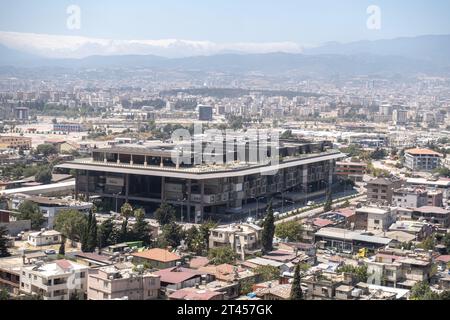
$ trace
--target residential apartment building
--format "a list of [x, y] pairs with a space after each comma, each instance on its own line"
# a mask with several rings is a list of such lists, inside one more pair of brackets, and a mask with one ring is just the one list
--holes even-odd
[[348, 162], [342, 161], [340, 162], [336, 162], [336, 175], [340, 178], [344, 179], [348, 179], [357, 182], [361, 182], [363, 179], [363, 177], [366, 172], [367, 168], [367, 164], [362, 162]]
[[402, 188], [394, 190], [392, 200], [392, 206], [400, 207], [405, 208], [413, 208], [425, 206], [428, 204], [428, 192], [423, 188]]
[[383, 208], [379, 207], [363, 207], [356, 210], [355, 229], [359, 230], [376, 231], [387, 231], [388, 229], [395, 220], [395, 216], [388, 207]]
[[429, 280], [431, 276], [432, 264], [431, 257], [427, 254], [417, 254], [409, 251], [403, 252], [400, 250], [380, 250], [376, 255], [374, 260], [368, 258], [365, 262], [368, 267], [367, 273], [371, 275], [368, 281], [369, 284], [383, 285], [408, 289], [411, 289], [416, 283]]
[[88, 300], [110, 300], [127, 298], [129, 300], [153, 300], [159, 298], [160, 282], [160, 276], [150, 272], [146, 271], [141, 267], [126, 263], [111, 266], [107, 266], [91, 270], [88, 277], [88, 283], [87, 296]]
[[19, 149], [23, 149], [27, 150], [31, 149], [32, 145], [32, 139], [30, 138], [19, 136], [0, 136], [0, 148]]
[[85, 295], [87, 288], [87, 280], [89, 267], [67, 260], [55, 260], [57, 261], [45, 263], [39, 261], [32, 265], [23, 266], [21, 270], [20, 283], [20, 291], [27, 294], [34, 295], [38, 295], [42, 296], [44, 300], [69, 300], [73, 294], [80, 295]]
[[236, 224], [225, 227], [219, 227], [211, 230], [209, 241], [209, 247], [213, 248], [225, 246], [231, 246], [235, 251], [238, 254], [244, 259], [245, 254], [253, 254], [261, 250], [261, 238], [262, 228], [255, 225], [242, 223], [244, 224]]
[[413, 171], [432, 171], [436, 169], [441, 167], [441, 159], [443, 155], [432, 150], [426, 149], [410, 149], [405, 151], [405, 167]]
[[397, 189], [401, 187], [402, 181], [398, 179], [392, 178], [377, 178], [368, 182], [366, 186], [367, 192], [367, 198], [369, 202], [377, 203], [390, 204], [392, 201], [393, 190]]
[[448, 228], [450, 225], [450, 210], [439, 207], [424, 206], [419, 208], [414, 208], [412, 214], [412, 218], [417, 220], [418, 219], [422, 219], [434, 224], [437, 224], [444, 228]]

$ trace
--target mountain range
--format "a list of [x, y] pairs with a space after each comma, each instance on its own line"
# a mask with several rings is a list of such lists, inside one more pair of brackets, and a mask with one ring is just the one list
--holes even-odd
[[387, 40], [363, 41], [348, 43], [329, 43], [313, 48], [304, 48], [301, 53], [284, 52], [254, 53], [245, 53], [237, 52], [206, 55], [196, 55], [184, 57], [165, 57], [157, 55], [93, 55], [82, 58], [51, 58], [33, 54], [28, 51], [9, 47], [2, 44], [0, 38], [0, 66], [23, 67], [100, 68], [151, 68], [227, 72], [246, 72], [253, 71], [269, 73], [298, 71], [307, 74], [327, 75], [338, 74], [373, 74], [388, 73], [392, 74], [417, 73], [446, 75], [450, 73], [450, 35], [430, 35], [410, 38], [400, 38]]

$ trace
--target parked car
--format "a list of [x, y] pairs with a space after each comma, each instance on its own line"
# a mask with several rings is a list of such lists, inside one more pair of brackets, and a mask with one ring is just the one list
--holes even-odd
[[56, 251], [52, 249], [48, 249], [43, 252], [47, 255], [55, 255], [56, 253]]

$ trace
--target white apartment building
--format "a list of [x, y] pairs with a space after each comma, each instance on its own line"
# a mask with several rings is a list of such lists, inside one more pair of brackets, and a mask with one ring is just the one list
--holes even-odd
[[255, 225], [242, 223], [244, 224], [233, 224], [228, 226], [220, 227], [211, 230], [211, 233], [209, 239], [209, 244], [210, 248], [225, 246], [231, 246], [237, 253], [243, 257], [247, 253], [251, 254], [260, 250], [261, 248], [261, 238], [262, 228]]
[[127, 298], [129, 300], [153, 300], [159, 298], [160, 282], [160, 276], [143, 270], [133, 270], [133, 265], [128, 266], [124, 263], [124, 268], [118, 265], [114, 266], [107, 266], [91, 271], [88, 277], [88, 287], [87, 296], [88, 300], [110, 300]]
[[432, 171], [436, 169], [441, 167], [441, 159], [443, 155], [432, 150], [426, 149], [411, 149], [405, 151], [405, 167], [411, 170], [416, 171]]
[[69, 300], [72, 294], [85, 294], [87, 289], [87, 278], [89, 267], [84, 265], [67, 260], [57, 260], [50, 263], [37, 262], [36, 264], [22, 267], [20, 277], [20, 291], [27, 294], [34, 295], [41, 295], [44, 300]]
[[356, 210], [357, 220], [359, 216], [366, 218], [367, 231], [387, 231], [391, 225], [395, 222], [395, 216], [393, 212], [389, 208], [371, 207], [364, 207]]
[[423, 188], [399, 188], [401, 189], [394, 190], [392, 198], [392, 206], [404, 208], [416, 208], [428, 205], [428, 192]]

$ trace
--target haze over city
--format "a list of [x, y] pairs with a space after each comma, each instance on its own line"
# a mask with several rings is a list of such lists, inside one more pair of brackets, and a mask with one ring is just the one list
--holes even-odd
[[[147, 301], [150, 309], [171, 317], [200, 319], [252, 316], [287, 318], [307, 309], [307, 301], [321, 300], [314, 307], [314, 316], [329, 312], [362, 317], [374, 310], [354, 311], [363, 300], [383, 301], [388, 305], [406, 299], [409, 304], [400, 311], [411, 310], [417, 301], [444, 301], [450, 298], [450, 5], [448, 1], [398, 0], [296, 1], [292, 0], [166, 1], [49, 1], [0, 0], [0, 302], [32, 300], [42, 308], [48, 300], [68, 300], [91, 307], [101, 300]], [[325, 307], [330, 300], [349, 301], [353, 307], [336, 305]], [[115, 311], [115, 303], [97, 311]], [[128, 313], [133, 307], [116, 303]], [[382, 306], [375, 315], [389, 314]]]

